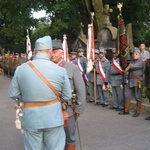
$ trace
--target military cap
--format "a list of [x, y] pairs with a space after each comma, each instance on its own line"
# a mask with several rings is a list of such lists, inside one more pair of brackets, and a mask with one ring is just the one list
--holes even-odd
[[48, 50], [52, 48], [52, 41], [50, 36], [44, 36], [44, 37], [37, 39], [35, 43], [35, 50]]
[[72, 50], [71, 54], [77, 55], [77, 52], [73, 51]]
[[94, 53], [97, 54], [99, 54], [99, 50], [98, 49], [94, 49]]
[[135, 48], [133, 52], [137, 52], [140, 53], [140, 49], [139, 48]]
[[52, 40], [52, 42], [53, 48], [52, 46], [53, 50], [59, 49], [63, 50], [61, 40]]
[[83, 52], [85, 51], [81, 48], [78, 48], [77, 52]]
[[99, 53], [107, 54], [105, 53], [107, 52], [103, 49], [100, 49]]

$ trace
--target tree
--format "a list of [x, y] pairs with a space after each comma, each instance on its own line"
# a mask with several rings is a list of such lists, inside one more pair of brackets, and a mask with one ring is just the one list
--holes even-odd
[[[133, 37], [134, 45], [138, 47], [141, 42], [145, 43], [150, 46], [150, 43], [148, 37], [150, 37], [150, 11], [149, 13], [150, 1], [148, 0], [124, 0], [120, 1], [123, 2], [122, 13], [126, 26], [128, 23], [132, 23], [133, 33]], [[112, 15], [111, 16], [111, 20], [114, 26], [115, 25], [117, 28], [117, 19], [118, 11], [117, 4], [117, 0], [113, 1], [109, 0], [104, 0], [105, 4], [110, 4], [114, 11]]]

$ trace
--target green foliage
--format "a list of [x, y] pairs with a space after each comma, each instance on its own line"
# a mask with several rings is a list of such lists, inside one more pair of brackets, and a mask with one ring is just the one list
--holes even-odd
[[[80, 30], [80, 22], [84, 23], [84, 32], [87, 36], [87, 25], [91, 22], [89, 13], [87, 11], [85, 4], [85, 0], [78, 1], [74, 0], [33, 0], [31, 1], [27, 0], [23, 1], [11, 0], [0, 0], [0, 25], [1, 23], [0, 30], [0, 49], [3, 47], [12, 51], [19, 51], [17, 52], [25, 51], [26, 29], [33, 29], [29, 30], [31, 42], [32, 42], [32, 48], [34, 48], [34, 41], [39, 37], [46, 35], [51, 35], [53, 39], [62, 39], [64, 33], [68, 37], [69, 49], [75, 40], [79, 34]], [[150, 0], [122, 0], [123, 3], [122, 14], [124, 18], [125, 24], [132, 23], [133, 27], [133, 32], [134, 42], [135, 46], [139, 46], [140, 43], [143, 42], [147, 44], [150, 48], [150, 41], [149, 43], [150, 35], [150, 10], [149, 12]], [[103, 4], [109, 4], [113, 11], [110, 17], [112, 24], [117, 27], [118, 22], [117, 19], [118, 11], [117, 4], [117, 0], [111, 1], [113, 0], [103, 0]], [[34, 19], [32, 16], [32, 10], [37, 11], [43, 9], [47, 11], [47, 17], [38, 19]], [[97, 35], [97, 30], [95, 27], [95, 35]]]
[[[149, 38], [150, 36], [150, 10], [149, 12], [150, 5], [150, 1], [148, 0], [124, 0], [120, 1], [123, 2], [122, 13], [126, 26], [128, 23], [132, 23], [133, 35], [134, 45], [138, 47], [139, 46], [141, 42], [146, 43], [147, 46], [150, 46]], [[110, 7], [113, 8], [113, 14], [111, 14], [111, 20], [114, 26], [115, 25], [117, 28], [117, 17], [118, 13], [117, 2], [119, 1], [115, 0], [113, 1], [111, 0], [104, 0], [105, 5], [106, 4], [110, 4]]]

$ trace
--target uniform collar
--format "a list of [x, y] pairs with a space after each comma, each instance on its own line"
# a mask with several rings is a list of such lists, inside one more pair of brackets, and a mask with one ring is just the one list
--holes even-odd
[[57, 63], [59, 66], [64, 67], [64, 66], [66, 62], [65, 60], [64, 62], [63, 58], [59, 63]]
[[50, 60], [49, 56], [46, 54], [41, 53], [37, 53], [34, 58], [35, 59], [41, 59]]

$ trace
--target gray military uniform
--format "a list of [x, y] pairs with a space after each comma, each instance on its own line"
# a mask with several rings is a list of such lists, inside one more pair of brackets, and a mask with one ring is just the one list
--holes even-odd
[[[103, 85], [104, 83], [101, 77], [98, 72], [98, 67], [96, 68], [97, 72], [97, 78], [98, 92], [100, 96], [100, 104], [103, 104], [108, 105], [109, 103], [109, 92], [108, 90], [104, 91], [106, 90], [103, 90]], [[109, 80], [110, 68], [110, 64], [109, 60], [104, 57], [101, 59], [100, 60], [104, 73], [105, 73], [105, 82], [107, 82], [108, 84]]]
[[139, 84], [143, 85], [143, 81], [144, 65], [144, 61], [141, 59], [140, 59], [136, 61], [132, 61], [131, 63], [131, 67], [129, 71], [128, 79], [128, 83], [126, 88], [126, 92], [125, 96], [127, 100], [131, 100], [133, 96], [134, 95], [135, 95], [135, 99], [138, 101], [142, 101], [142, 88], [139, 88], [138, 85]]
[[[71, 63], [70, 63], [63, 61], [58, 65], [66, 69], [71, 86], [72, 92], [73, 90], [76, 94], [77, 98], [77, 102], [75, 106], [75, 112], [82, 114], [84, 110], [86, 100], [85, 95], [85, 87], [83, 79], [79, 70], [77, 66]], [[75, 123], [75, 118], [74, 113], [71, 107], [69, 106], [73, 105], [71, 101], [71, 99], [68, 103], [69, 107], [68, 107], [67, 111], [69, 115], [69, 122], [67, 127], [65, 127], [66, 137], [66, 145], [74, 145], [76, 143], [76, 139], [75, 130], [76, 130]]]
[[[112, 87], [112, 92], [113, 106], [114, 108], [118, 108], [122, 109], [123, 107], [123, 94], [122, 79], [122, 75], [114, 68], [112, 64], [111, 63], [110, 74], [110, 83]], [[116, 61], [119, 65], [119, 60], [117, 57]]]

